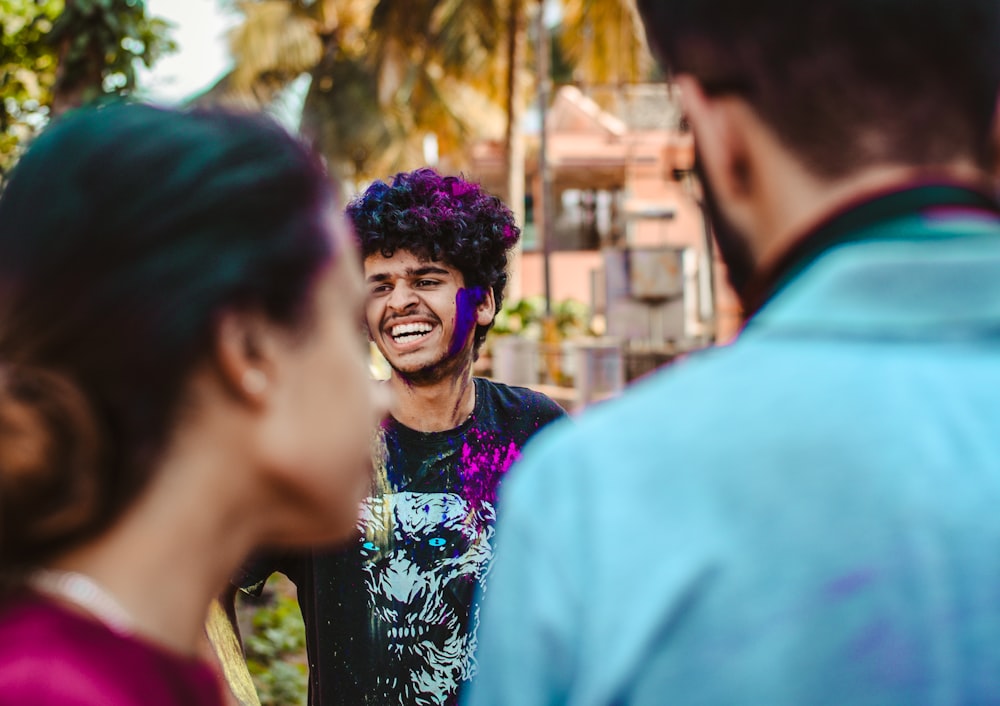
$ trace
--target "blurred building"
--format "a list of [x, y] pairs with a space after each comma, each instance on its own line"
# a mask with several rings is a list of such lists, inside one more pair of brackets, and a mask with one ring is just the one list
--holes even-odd
[[[695, 196], [698, 187], [690, 174], [694, 153], [692, 137], [685, 131], [674, 89], [665, 83], [628, 85], [587, 94], [572, 85], [558, 88], [548, 114], [548, 159], [555, 205], [550, 253], [550, 290], [553, 301], [571, 298], [586, 302], [606, 316], [608, 332], [654, 349], [692, 338], [729, 339], [739, 327], [740, 313], [736, 299], [726, 285], [723, 266], [716, 261], [714, 271], [707, 267], [705, 224]], [[516, 289], [522, 297], [544, 293], [541, 245], [533, 206], [540, 201], [542, 187], [538, 156], [538, 135], [529, 136], [523, 253], [515, 266]], [[473, 147], [470, 174], [495, 193], [504, 194], [507, 188], [502, 142], [482, 140]]]

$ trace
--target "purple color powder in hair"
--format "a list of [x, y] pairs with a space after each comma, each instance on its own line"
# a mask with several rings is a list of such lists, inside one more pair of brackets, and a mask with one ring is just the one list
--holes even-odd
[[455, 180], [452, 184], [452, 195], [456, 197], [461, 197], [469, 193], [475, 192], [478, 188], [478, 185], [460, 180]]
[[452, 338], [449, 348], [448, 356], [454, 356], [463, 348], [476, 324], [476, 309], [483, 300], [485, 295], [485, 290], [479, 286], [469, 289], [460, 289], [456, 296], [456, 319]]

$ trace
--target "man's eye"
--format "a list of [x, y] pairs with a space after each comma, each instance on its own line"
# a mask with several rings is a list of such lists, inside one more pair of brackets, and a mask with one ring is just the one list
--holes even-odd
[[437, 280], [423, 279], [416, 283], [418, 287], [428, 287], [437, 285], [439, 283]]
[[380, 285], [375, 287], [371, 289], [372, 294], [377, 294], [384, 293], [390, 290], [390, 285]]

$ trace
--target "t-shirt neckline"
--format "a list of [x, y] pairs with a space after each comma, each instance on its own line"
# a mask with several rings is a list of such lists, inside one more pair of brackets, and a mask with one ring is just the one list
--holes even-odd
[[475, 399], [473, 411], [464, 421], [457, 426], [447, 430], [425, 432], [413, 429], [390, 415], [387, 419], [392, 426], [394, 431], [415, 442], [427, 444], [462, 436], [472, 427], [477, 418], [481, 418], [485, 405], [484, 382], [480, 377], [473, 377]]

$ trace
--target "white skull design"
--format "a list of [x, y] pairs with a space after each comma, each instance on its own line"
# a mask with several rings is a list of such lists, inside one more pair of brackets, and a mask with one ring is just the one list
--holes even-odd
[[465, 499], [455, 493], [420, 493], [404, 492], [368, 499], [363, 506], [360, 521], [365, 576], [372, 612], [371, 632], [393, 666], [377, 678], [385, 703], [441, 704], [455, 694], [459, 683], [475, 673], [474, 651], [479, 609], [472, 606], [475, 589], [482, 584], [489, 567], [495, 513], [488, 503], [473, 509]]

